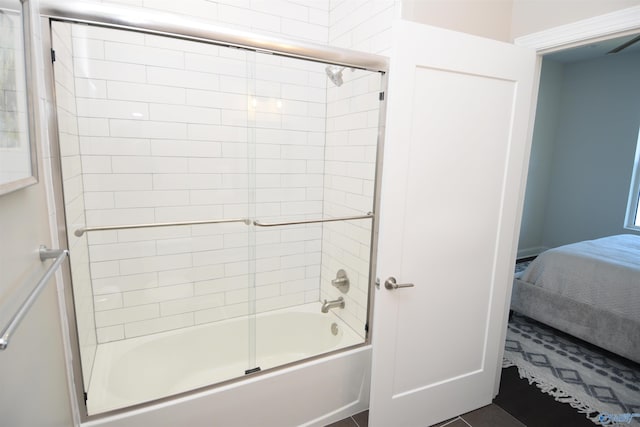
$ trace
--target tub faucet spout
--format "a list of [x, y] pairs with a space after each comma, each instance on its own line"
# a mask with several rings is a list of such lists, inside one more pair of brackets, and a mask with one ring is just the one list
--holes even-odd
[[343, 297], [339, 297], [338, 299], [332, 301], [328, 301], [325, 299], [322, 305], [321, 309], [322, 313], [328, 313], [329, 309], [336, 308], [344, 308], [345, 306], [345, 302]]

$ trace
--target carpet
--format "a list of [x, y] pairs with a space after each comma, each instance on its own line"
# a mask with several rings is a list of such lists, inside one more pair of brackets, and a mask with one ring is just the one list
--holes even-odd
[[632, 425], [640, 426], [640, 366], [634, 363], [613, 355], [524, 316], [514, 313], [509, 322], [504, 357], [504, 367], [517, 366], [520, 378], [526, 378], [530, 384], [534, 384], [542, 391], [554, 397], [556, 401], [569, 404], [597, 425], [613, 426]]

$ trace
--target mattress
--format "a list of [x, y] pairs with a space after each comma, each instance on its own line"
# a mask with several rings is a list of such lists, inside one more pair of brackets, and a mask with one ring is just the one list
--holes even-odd
[[571, 244], [545, 251], [534, 260], [519, 278], [520, 280], [579, 303], [598, 308], [624, 318], [640, 322], [640, 236], [632, 235], [616, 235], [603, 238]]

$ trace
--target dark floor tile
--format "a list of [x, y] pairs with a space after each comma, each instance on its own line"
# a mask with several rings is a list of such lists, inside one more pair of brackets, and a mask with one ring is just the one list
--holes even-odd
[[551, 396], [542, 392], [534, 385], [529, 384], [528, 380], [520, 378], [516, 367], [510, 367], [502, 370], [502, 374], [499, 393], [493, 402], [529, 427], [565, 426], [578, 427], [594, 427], [593, 423], [582, 414], [568, 404], [558, 402]]
[[358, 426], [359, 427], [367, 427], [368, 425], [368, 420], [369, 414], [368, 410], [364, 411], [352, 416], [352, 417]]
[[338, 421], [324, 427], [359, 427], [351, 417], [349, 417]]
[[463, 421], [460, 417], [457, 417], [450, 419], [434, 425], [431, 427], [469, 427], [469, 425]]
[[523, 423], [519, 421], [507, 412], [495, 404], [491, 404], [486, 406], [462, 415], [461, 416], [465, 421], [474, 427], [526, 427]]

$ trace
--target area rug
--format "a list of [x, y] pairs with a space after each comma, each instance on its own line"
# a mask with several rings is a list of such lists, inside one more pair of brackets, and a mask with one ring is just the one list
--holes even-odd
[[503, 367], [516, 366], [521, 378], [526, 378], [530, 384], [534, 384], [542, 391], [552, 396], [558, 401], [570, 405], [597, 425], [614, 426], [640, 426], [640, 366], [632, 362], [620, 358], [519, 314], [514, 312], [509, 322], [505, 350]]

